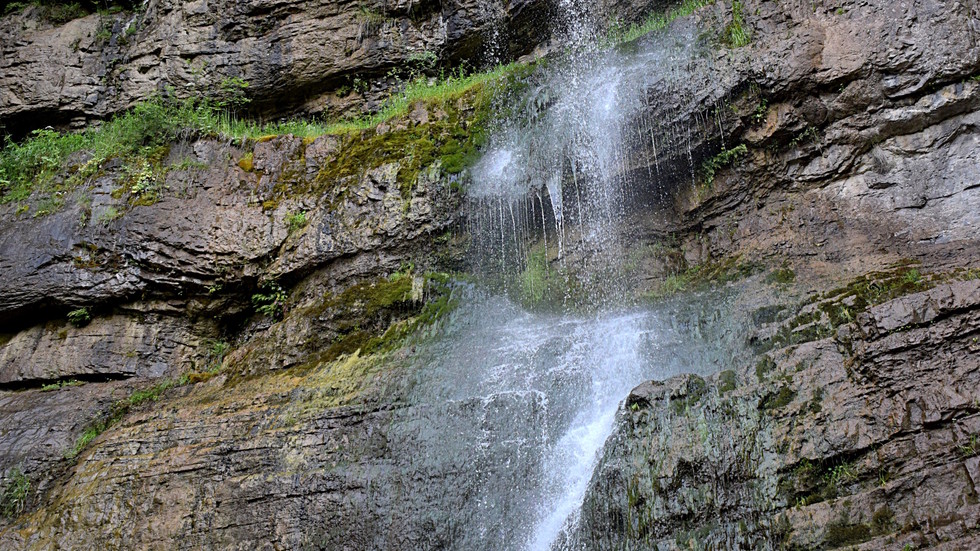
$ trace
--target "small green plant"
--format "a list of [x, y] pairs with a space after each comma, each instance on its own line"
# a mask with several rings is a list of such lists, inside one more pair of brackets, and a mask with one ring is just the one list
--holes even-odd
[[286, 309], [286, 302], [288, 297], [279, 284], [273, 281], [267, 281], [259, 287], [265, 292], [253, 294], [251, 298], [252, 303], [257, 313], [271, 317], [278, 322], [283, 319]]
[[0, 491], [0, 515], [8, 519], [12, 519], [18, 516], [23, 510], [27, 500], [30, 490], [30, 481], [19, 467], [14, 467], [4, 474], [2, 488]]
[[247, 95], [247, 90], [250, 83], [239, 77], [229, 77], [223, 79], [219, 84], [213, 98], [214, 106], [220, 109], [229, 111], [233, 113], [249, 104], [251, 100]]
[[107, 19], [103, 19], [102, 23], [100, 25], [99, 29], [96, 33], [95, 38], [97, 42], [105, 42], [109, 41], [112, 37], [112, 25], [111, 21]]
[[254, 154], [250, 151], [241, 157], [238, 163], [239, 167], [246, 172], [252, 172], [254, 169]]
[[807, 143], [817, 142], [820, 138], [818, 130], [812, 126], [808, 126], [795, 136], [790, 142], [790, 147], [794, 148]]
[[890, 474], [887, 470], [883, 468], [879, 468], [878, 475], [878, 485], [881, 487], [885, 487], [888, 483], [890, 479]]
[[769, 106], [767, 98], [762, 98], [759, 104], [756, 108], [752, 116], [753, 123], [757, 125], [765, 121]]
[[153, 169], [148, 159], [144, 158], [139, 158], [131, 165], [127, 166], [125, 170], [131, 183], [130, 188], [130, 193], [137, 198], [149, 198], [155, 202], [158, 184]]
[[828, 486], [836, 491], [837, 488], [842, 484], [856, 480], [857, 480], [857, 472], [853, 465], [846, 463], [842, 463], [829, 470], [825, 476], [825, 480]]
[[113, 221], [117, 220], [123, 216], [122, 212], [115, 208], [110, 206], [101, 212], [97, 218], [97, 222], [104, 226], [109, 225]]
[[72, 311], [68, 313], [67, 318], [71, 324], [77, 327], [82, 327], [88, 324], [92, 318], [88, 309], [83, 307]]
[[357, 77], [352, 80], [351, 86], [353, 91], [358, 94], [363, 94], [369, 90], [370, 86], [368, 82], [361, 78]]
[[971, 457], [980, 454], [980, 435], [975, 434], [970, 436], [966, 444], [959, 446], [958, 450], [961, 455], [965, 457]]
[[216, 374], [220, 371], [224, 359], [231, 347], [229, 343], [219, 340], [206, 341], [209, 346], [206, 357], [207, 366], [203, 373], [191, 372], [189, 382], [198, 382], [204, 380]]
[[308, 223], [306, 211], [301, 211], [287, 215], [285, 219], [289, 229], [289, 233], [291, 234], [305, 227]]
[[438, 56], [432, 51], [426, 50], [421, 52], [414, 52], [410, 54], [407, 60], [411, 67], [410, 71], [413, 76], [426, 74], [432, 71], [436, 66], [438, 62]]
[[922, 282], [922, 277], [919, 271], [913, 268], [909, 270], [904, 274], [903, 279], [904, 282], [913, 285], [920, 285]]
[[61, 381], [44, 385], [40, 389], [40, 391], [45, 392], [53, 391], [69, 387], [80, 386], [86, 384], [82, 381], [79, 381], [74, 379], [69, 380]]
[[733, 163], [748, 153], [748, 149], [745, 144], [741, 144], [731, 149], [724, 149], [713, 157], [705, 161], [702, 165], [701, 171], [704, 184], [710, 186], [713, 182], [716, 174], [718, 170]]
[[745, 29], [745, 24], [743, 12], [743, 5], [741, 1], [734, 1], [732, 7], [732, 20], [726, 28], [724, 35], [724, 42], [729, 46], [733, 48], [737, 48], [745, 46], [749, 44], [751, 40], [750, 36]]

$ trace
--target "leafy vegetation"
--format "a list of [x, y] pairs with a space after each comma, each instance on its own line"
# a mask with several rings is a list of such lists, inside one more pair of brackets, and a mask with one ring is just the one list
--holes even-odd
[[790, 404], [796, 398], [796, 392], [786, 386], [782, 386], [778, 391], [767, 396], [760, 404], [760, 409], [767, 410], [780, 409]]
[[301, 211], [296, 213], [292, 213], [286, 216], [286, 222], [289, 228], [289, 232], [290, 234], [301, 229], [306, 226], [308, 222], [306, 214], [306, 211]]
[[14, 518], [22, 512], [30, 490], [30, 481], [19, 467], [14, 467], [4, 474], [3, 480], [3, 484], [0, 488], [0, 516], [10, 519]]
[[786, 475], [779, 483], [780, 491], [789, 502], [799, 506], [806, 506], [838, 497], [845, 485], [858, 482], [860, 478], [858, 470], [854, 463], [838, 457], [833, 459], [817, 460], [802, 459], [791, 472]]
[[72, 446], [63, 454], [66, 459], [73, 460], [94, 440], [100, 435], [118, 423], [133, 409], [150, 402], [157, 402], [167, 390], [208, 380], [220, 370], [222, 362], [229, 348], [228, 344], [222, 341], [217, 341], [212, 344], [210, 357], [210, 365], [204, 372], [190, 371], [177, 378], [168, 378], [151, 387], [134, 391], [127, 397], [112, 404], [106, 412], [91, 422]]
[[132, 408], [145, 402], [158, 400], [164, 391], [176, 385], [176, 381], [168, 380], [149, 389], [134, 392], [127, 398], [113, 404], [105, 415], [92, 422], [84, 431], [71, 448], [66, 451], [64, 455], [66, 459], [73, 460], [94, 440], [100, 435], [121, 420]]
[[270, 317], [277, 321], [282, 320], [285, 314], [288, 296], [279, 284], [273, 281], [268, 281], [263, 283], [260, 287], [264, 292], [257, 293], [252, 295], [251, 301], [257, 313], [265, 315]]
[[681, 272], [667, 276], [658, 289], [651, 292], [646, 295], [649, 299], [662, 299], [681, 292], [694, 291], [706, 288], [712, 285], [723, 284], [746, 277], [757, 270], [757, 266], [751, 263], [743, 262], [737, 257], [733, 257], [717, 262], [711, 262], [691, 267]]
[[88, 324], [92, 318], [88, 309], [83, 307], [72, 311], [68, 313], [67, 317], [70, 323], [71, 323], [77, 327], [82, 327]]
[[730, 149], [724, 149], [716, 155], [703, 163], [701, 169], [701, 174], [705, 185], [710, 186], [713, 182], [717, 171], [731, 164], [748, 153], [748, 149], [744, 143]]
[[[244, 141], [286, 134], [310, 139], [327, 134], [349, 136], [349, 145], [361, 143], [365, 146], [345, 154], [349, 160], [361, 161], [363, 149], [368, 148], [383, 161], [396, 154], [410, 160], [400, 180], [409, 181], [428, 160], [441, 159], [445, 171], [457, 173], [473, 162], [486, 138], [481, 126], [462, 125], [459, 117], [441, 124], [432, 137], [416, 129], [396, 130], [387, 134], [372, 131], [381, 123], [406, 114], [418, 103], [439, 105], [457, 100], [464, 94], [472, 93], [478, 101], [484, 84], [502, 79], [520, 67], [517, 63], [499, 66], [486, 72], [465, 74], [461, 71], [433, 81], [420, 74], [407, 82], [387, 100], [379, 112], [362, 118], [329, 122], [316, 119], [261, 123], [235, 116], [236, 110], [248, 101], [245, 95], [247, 83], [238, 79], [226, 79], [214, 96], [204, 100], [179, 100], [163, 95], [144, 101], [101, 125], [79, 133], [61, 133], [51, 130], [36, 130], [20, 144], [7, 139], [0, 153], [0, 204], [23, 201], [36, 192], [40, 202], [47, 200], [53, 203], [43, 214], [56, 210], [67, 192], [101, 171], [109, 159], [122, 159], [129, 177], [126, 187], [133, 205], [150, 204], [157, 199], [170, 145], [178, 141], [202, 137], [216, 137]], [[252, 159], [243, 157], [240, 164], [244, 170], [252, 170]], [[370, 129], [373, 133], [367, 136], [360, 135]]]
[[972, 434], [966, 443], [959, 446], [958, 450], [961, 455], [965, 457], [971, 457], [980, 454], [980, 435], [976, 434]]

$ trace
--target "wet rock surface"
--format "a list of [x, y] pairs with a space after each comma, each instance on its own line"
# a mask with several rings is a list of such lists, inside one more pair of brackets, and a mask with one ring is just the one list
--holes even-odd
[[[678, 225], [692, 224], [697, 232], [680, 248], [688, 261], [698, 263], [732, 255], [769, 260], [768, 276], [748, 279], [744, 289], [773, 288], [775, 295], [749, 291], [744, 299], [760, 328], [748, 339], [758, 354], [753, 363], [703, 379], [688, 376], [642, 385], [630, 396], [592, 482], [575, 541], [583, 549], [784, 548], [973, 548], [977, 543], [977, 489], [969, 473], [975, 460], [977, 423], [977, 267], [980, 251], [975, 217], [977, 166], [969, 160], [978, 152], [976, 57], [965, 53], [977, 39], [975, 6], [959, 5], [962, 25], [946, 26], [947, 11], [937, 4], [916, 2], [875, 6], [846, 4], [833, 9], [759, 3], [758, 18], [746, 17], [753, 29], [751, 71], [735, 70], [760, 89], [730, 101], [734, 111], [751, 94], [757, 114], [727, 123], [749, 147], [746, 158], [675, 203]], [[944, 35], [964, 53], [933, 59], [911, 36]], [[672, 224], [646, 222], [653, 234]]]
[[580, 541], [586, 549], [603, 549], [626, 545], [638, 548], [684, 547], [694, 544], [711, 547], [830, 548], [858, 545], [864, 550], [905, 546], [970, 548], [977, 538], [977, 488], [969, 473], [976, 456], [976, 436], [980, 423], [976, 388], [980, 369], [976, 353], [980, 282], [975, 279], [949, 282], [874, 306], [827, 338], [807, 339], [761, 354], [757, 364], [704, 379], [689, 376], [645, 384], [634, 391], [592, 483], [589, 500], [584, 509]]

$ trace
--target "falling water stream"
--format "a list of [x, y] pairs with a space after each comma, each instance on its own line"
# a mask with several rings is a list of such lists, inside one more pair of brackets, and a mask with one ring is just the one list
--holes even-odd
[[[449, 321], [416, 355], [420, 374], [412, 399], [417, 403], [448, 404], [426, 421], [441, 430], [425, 454], [457, 453], [473, 488], [458, 513], [462, 527], [453, 548], [538, 551], [561, 550], [574, 527], [598, 458], [613, 429], [618, 409], [633, 387], [645, 381], [686, 373], [710, 373], [733, 361], [723, 336], [729, 329], [725, 300], [717, 300], [712, 307], [657, 307], [633, 301], [628, 273], [630, 214], [640, 203], [644, 189], [656, 188], [656, 175], [650, 168], [641, 179], [627, 165], [631, 148], [657, 149], [657, 143], [680, 142], [685, 138], [659, 121], [643, 121], [654, 84], [683, 78], [684, 60], [691, 56], [693, 39], [664, 48], [637, 48], [628, 53], [599, 49], [592, 2], [562, 0], [557, 34], [569, 50], [539, 70], [510, 116], [498, 121], [482, 160], [472, 169], [466, 208], [466, 233], [472, 237], [471, 267], [488, 285], [458, 289], [462, 304]], [[560, 272], [565, 292], [546, 298], [542, 281]], [[528, 307], [528, 295], [539, 307]]]

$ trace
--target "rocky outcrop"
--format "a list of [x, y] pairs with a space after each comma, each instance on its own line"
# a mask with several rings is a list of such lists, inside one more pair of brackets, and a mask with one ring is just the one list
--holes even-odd
[[0, 32], [0, 91], [0, 121], [9, 133], [20, 134], [46, 125], [83, 124], [121, 111], [153, 94], [172, 93], [179, 97], [226, 96], [242, 92], [253, 101], [249, 108], [255, 113], [281, 115], [299, 111], [334, 116], [348, 111], [359, 115], [359, 106], [376, 109], [391, 81], [385, 77], [393, 70], [404, 78], [412, 71], [431, 71], [440, 62], [451, 67], [465, 58], [478, 66], [495, 60], [481, 58], [481, 53], [494, 50], [504, 61], [527, 53], [547, 38], [547, 1], [525, 0], [497, 4], [469, 0], [372, 2], [339, 0], [257, 2], [148, 0], [137, 13], [94, 14], [57, 26], [44, 20], [38, 7], [4, 17]]
[[[863, 550], [895, 547], [965, 549], [977, 545], [977, 434], [980, 429], [976, 336], [980, 327], [980, 280], [942, 282], [932, 289], [902, 296], [867, 309], [824, 339], [789, 320], [774, 323], [794, 336], [791, 346], [780, 346], [759, 356], [758, 363], [706, 379], [688, 376], [638, 387], [629, 398], [619, 428], [593, 481], [582, 525], [581, 542], [588, 549], [687, 547], [835, 548], [856, 545]], [[819, 303], [826, 312], [847, 311], [858, 296], [845, 291]]]
[[[744, 306], [759, 328], [748, 338], [757, 357], [707, 379], [689, 376], [642, 385], [630, 396], [593, 481], [575, 541], [584, 549], [761, 548], [973, 548], [978, 542], [975, 476], [977, 419], [977, 264], [980, 260], [976, 215], [978, 170], [972, 160], [978, 153], [977, 7], [920, 2], [876, 6], [846, 4], [834, 8], [747, 2], [745, 23], [752, 31], [752, 44], [700, 71], [721, 70], [715, 83], [688, 97], [728, 97], [727, 144], [746, 144], [746, 156], [706, 184], [683, 187], [663, 220], [645, 219], [648, 232], [691, 231], [678, 253], [694, 264], [734, 255], [770, 266], [767, 274], [742, 282]], [[681, 159], [704, 146], [704, 159], [717, 149], [718, 125], [707, 125], [703, 134], [681, 132], [676, 150], [660, 148], [661, 158]], [[947, 37], [954, 50], [934, 58], [932, 35]]]

